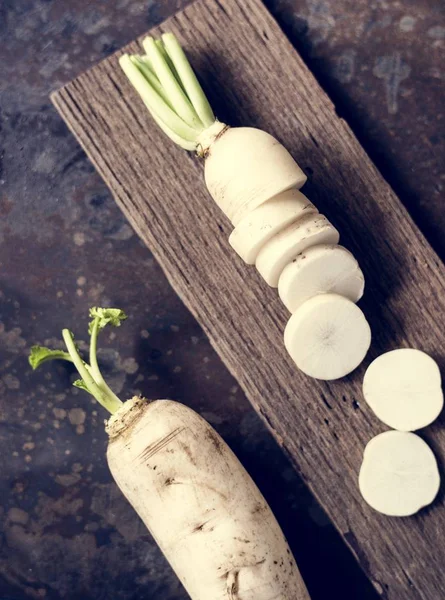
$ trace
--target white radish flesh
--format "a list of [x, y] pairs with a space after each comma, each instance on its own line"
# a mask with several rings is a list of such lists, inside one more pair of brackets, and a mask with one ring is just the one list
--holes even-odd
[[433, 453], [427, 444], [417, 434], [395, 431], [387, 431], [376, 436], [366, 446], [359, 477], [359, 485], [362, 496], [369, 505], [377, 511], [389, 516], [411, 516], [434, 501], [440, 486], [440, 477], [436, 460]]
[[280, 231], [303, 216], [318, 212], [314, 205], [298, 190], [292, 189], [284, 192], [262, 204], [243, 218], [230, 235], [229, 242], [238, 255], [248, 264], [254, 264], [257, 256], [264, 244]]
[[402, 431], [414, 431], [430, 424], [437, 418], [443, 407], [443, 394], [441, 386], [441, 377], [438, 365], [430, 356], [419, 350], [405, 348], [391, 351], [380, 356], [371, 363], [366, 372], [363, 383], [363, 393], [365, 399], [378, 418], [384, 423], [393, 428]]
[[236, 457], [211, 426], [192, 410], [176, 402], [164, 400], [141, 404], [141, 400], [127, 402], [119, 412], [112, 416], [108, 424], [110, 439], [107, 454], [109, 467], [119, 487], [143, 520], [193, 600], [310, 600], [289, 548], [278, 524], [262, 495]]
[[337, 244], [339, 240], [339, 233], [331, 223], [322, 215], [317, 214], [304, 217], [289, 226], [277, 234], [261, 248], [255, 263], [258, 270], [267, 283], [273, 287], [277, 287], [280, 276], [287, 264], [291, 262], [296, 256], [311, 246], [322, 244]]
[[293, 187], [300, 188], [305, 182], [307, 178], [290, 154], [273, 136], [259, 129], [240, 127], [221, 130], [212, 140], [208, 130], [198, 137], [198, 142], [205, 150], [205, 179], [207, 187], [214, 200], [229, 219], [233, 221], [235, 213], [246, 205], [250, 211], [280, 193]]
[[287, 350], [299, 369], [309, 376], [323, 380], [332, 380], [340, 378], [352, 372], [363, 360], [369, 348], [371, 340], [370, 328], [362, 311], [351, 301], [341, 296], [334, 294], [321, 294], [308, 300], [298, 308], [289, 320], [284, 333], [284, 341]]
[[279, 279], [278, 286], [279, 296], [291, 314], [308, 299], [321, 293], [334, 293], [345, 297], [355, 303], [363, 296], [364, 286], [364, 276], [355, 258], [347, 249], [337, 245], [318, 245], [309, 248], [300, 254], [289, 264], [285, 267]]

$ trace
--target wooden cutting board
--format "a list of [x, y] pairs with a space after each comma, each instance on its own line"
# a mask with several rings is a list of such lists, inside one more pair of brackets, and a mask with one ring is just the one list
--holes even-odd
[[[283, 347], [283, 331], [288, 315], [274, 291], [265, 284], [253, 267], [245, 266], [227, 244], [231, 226], [205, 191], [202, 160], [175, 147], [157, 128], [117, 65], [118, 52], [53, 94], [53, 102], [101, 174], [128, 219], [164, 269], [172, 286], [200, 323], [215, 348], [345, 539], [382, 598], [393, 600], [440, 600], [445, 592], [445, 517], [443, 489], [432, 507], [411, 518], [388, 518], [370, 510], [359, 494], [357, 480], [363, 449], [371, 437], [385, 429], [362, 400], [361, 383], [366, 365], [381, 352], [406, 345], [424, 349], [443, 364], [444, 268], [389, 186], [383, 179], [347, 126], [260, 0], [199, 0], [154, 31], [174, 31], [188, 51], [220, 119], [233, 125], [259, 126], [281, 139], [310, 178], [304, 192], [342, 233], [342, 243], [354, 252], [365, 272], [367, 287], [362, 305], [373, 330], [373, 346], [364, 364], [350, 377], [330, 383], [316, 381], [299, 373]], [[442, 467], [445, 457], [445, 435], [443, 418], [420, 434], [431, 444]], [[137, 51], [136, 41], [124, 50]]]

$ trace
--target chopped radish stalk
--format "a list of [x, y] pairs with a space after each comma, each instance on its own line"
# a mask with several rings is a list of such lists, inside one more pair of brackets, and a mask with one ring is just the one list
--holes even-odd
[[311, 246], [322, 244], [336, 244], [339, 240], [339, 233], [331, 223], [322, 215], [317, 214], [304, 217], [286, 228], [277, 234], [261, 248], [256, 260], [256, 266], [261, 275], [270, 286], [277, 287], [280, 276], [287, 264], [291, 262], [296, 256]]
[[430, 424], [437, 418], [443, 407], [443, 393], [441, 387], [441, 377], [438, 365], [432, 358], [423, 352], [415, 349], [402, 348], [388, 352], [375, 359], [366, 371], [363, 383], [363, 393], [365, 399], [378, 418], [388, 426], [401, 431], [414, 431]]
[[373, 508], [379, 512], [389, 516], [409, 516], [414, 514], [424, 507], [432, 503], [438, 492], [440, 485], [440, 477], [436, 460], [433, 453], [427, 444], [420, 437], [413, 433], [394, 431], [387, 431], [376, 436], [366, 446], [359, 477], [359, 487], [364, 500]]
[[353, 302], [357, 302], [362, 297], [364, 289], [364, 276], [356, 260], [348, 250], [339, 245], [319, 245], [311, 247], [300, 254], [289, 264], [284, 268], [278, 283], [278, 290], [280, 298], [288, 309], [292, 313], [308, 299], [321, 293], [336, 293], [349, 299]]
[[243, 218], [233, 231], [229, 238], [229, 242], [234, 249], [247, 264], [254, 264], [260, 249], [277, 233], [303, 216], [319, 212], [312, 203], [298, 190], [293, 189], [284, 192], [262, 204]]
[[207, 141], [207, 131], [198, 137], [198, 143], [205, 147], [205, 179], [208, 190], [217, 204], [230, 220], [236, 225], [243, 216], [278, 194], [291, 188], [300, 188], [305, 182], [307, 178], [290, 154], [275, 138], [262, 130], [245, 127], [223, 129], [213, 140]]
[[285, 329], [284, 340], [287, 351], [298, 367], [306, 374], [317, 379], [326, 380], [333, 380], [343, 377], [353, 371], [363, 360], [369, 348], [371, 340], [371, 333], [370, 328], [362, 311], [352, 302], [346, 298], [335, 294], [321, 294], [310, 299], [303, 303], [291, 317]]

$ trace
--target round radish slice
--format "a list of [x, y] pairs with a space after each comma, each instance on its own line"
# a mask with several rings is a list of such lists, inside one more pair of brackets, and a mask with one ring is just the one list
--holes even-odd
[[331, 223], [322, 215], [309, 215], [300, 219], [277, 234], [262, 247], [258, 255], [255, 263], [258, 270], [268, 284], [273, 287], [277, 287], [280, 275], [287, 264], [293, 260], [296, 256], [311, 246], [322, 244], [337, 244], [339, 240], [339, 233]]
[[310, 247], [298, 256], [289, 264], [285, 267], [279, 279], [278, 288], [279, 295], [282, 301], [292, 314], [303, 302], [316, 295], [322, 293], [336, 293], [349, 299], [353, 302], [357, 302], [362, 297], [364, 289], [364, 276], [356, 260], [348, 250], [339, 245], [321, 245]]
[[243, 218], [233, 231], [229, 238], [229, 242], [234, 249], [247, 264], [254, 264], [261, 247], [277, 233], [303, 216], [310, 214], [319, 213], [314, 205], [298, 190], [294, 189], [282, 193], [262, 204]]
[[422, 351], [404, 348], [391, 351], [380, 356], [371, 363], [366, 372], [363, 383], [363, 393], [365, 399], [378, 418], [388, 426], [401, 431], [413, 431], [429, 425], [437, 418], [443, 407], [443, 393], [441, 387], [441, 377], [439, 367], [433, 359]]
[[352, 372], [363, 360], [369, 348], [371, 340], [370, 328], [362, 311], [351, 301], [341, 296], [334, 294], [321, 294], [308, 300], [299, 307], [289, 320], [284, 333], [284, 341], [287, 350], [299, 369], [309, 376], [323, 380], [332, 380], [340, 378]]
[[420, 437], [413, 433], [394, 431], [387, 431], [376, 436], [366, 446], [359, 476], [359, 488], [364, 499], [372, 508], [386, 515], [399, 517], [412, 515], [431, 503], [437, 495], [440, 485], [440, 477], [436, 460], [433, 453], [429, 447]]

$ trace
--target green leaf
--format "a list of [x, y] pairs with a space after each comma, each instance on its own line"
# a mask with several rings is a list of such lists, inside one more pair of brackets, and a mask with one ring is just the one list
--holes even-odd
[[78, 379], [73, 382], [73, 386], [74, 386], [83, 390], [89, 393], [91, 393], [87, 385], [83, 379]]
[[93, 319], [89, 324], [89, 334], [92, 335], [93, 326], [97, 318], [98, 320], [99, 330], [102, 330], [105, 326], [110, 325], [116, 327], [120, 326], [122, 321], [128, 318], [127, 317], [123, 310], [115, 308], [106, 308], [94, 307], [90, 309], [89, 315]]
[[71, 356], [68, 353], [61, 350], [54, 350], [41, 346], [36, 345], [31, 348], [29, 359], [29, 363], [34, 370], [38, 368], [42, 364], [47, 361], [60, 359], [65, 360], [72, 362]]

